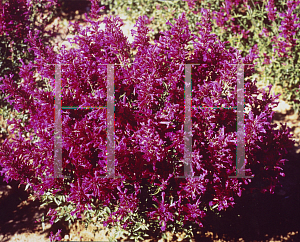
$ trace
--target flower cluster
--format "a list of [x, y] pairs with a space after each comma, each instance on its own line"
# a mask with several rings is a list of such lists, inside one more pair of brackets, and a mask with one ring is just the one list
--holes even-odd
[[[26, 111], [30, 118], [24, 127], [15, 119], [10, 122], [16, 134], [14, 139], [5, 141], [0, 149], [0, 163], [6, 180], [15, 179], [31, 185], [36, 193], [40, 195], [51, 188], [68, 195], [67, 199], [77, 205], [76, 213], [82, 212], [97, 199], [104, 206], [112, 207], [114, 211], [106, 223], [121, 222], [125, 228], [131, 222], [123, 218], [128, 214], [136, 212], [153, 221], [159, 219], [163, 232], [172, 221], [194, 222], [201, 226], [207, 207], [216, 206], [222, 210], [234, 205], [234, 198], [241, 195], [252, 179], [229, 179], [236, 173], [236, 124], [237, 110], [229, 107], [237, 107], [237, 64], [245, 63], [245, 105], [251, 109], [245, 115], [245, 151], [246, 175], [254, 175], [264, 181], [260, 191], [273, 192], [279, 176], [284, 175], [281, 171], [287, 152], [293, 145], [289, 128], [283, 125], [279, 131], [272, 123], [273, 108], [278, 104], [277, 98], [264, 90], [259, 90], [250, 77], [254, 72], [253, 63], [257, 56], [257, 49], [253, 48], [246, 57], [242, 57], [235, 48], [227, 48], [211, 31], [211, 13], [207, 10], [202, 10], [203, 17], [198, 27], [198, 35], [192, 35], [184, 12], [173, 24], [169, 22], [170, 30], [163, 32], [161, 37], [151, 44], [148, 37], [147, 17], [140, 17], [136, 25], [134, 41], [131, 45], [121, 31], [122, 21], [119, 17], [105, 17], [103, 22], [106, 26], [105, 30], [99, 29], [100, 21], [87, 18], [91, 25], [81, 30], [74, 40], [76, 47], [68, 50], [63, 46], [58, 55], [50, 47], [42, 48], [33, 34], [28, 40], [36, 57], [36, 63], [23, 64], [20, 72], [23, 82], [17, 86], [10, 75], [3, 78], [2, 90], [10, 94], [7, 98], [20, 111]], [[62, 164], [64, 179], [56, 179], [49, 177], [53, 174], [54, 124], [53, 110], [55, 81], [53, 67], [48, 64], [62, 63], [62, 106], [106, 106], [107, 78], [107, 64], [120, 64], [114, 66], [115, 104], [115, 153], [116, 179], [103, 178], [107, 171], [106, 146], [106, 109], [81, 110], [62, 110], [63, 149]], [[185, 80], [184, 68], [186, 63], [200, 63], [192, 68], [192, 106], [201, 107], [192, 109], [192, 175], [197, 177], [175, 178], [183, 173], [179, 165], [183, 163], [185, 106], [184, 86]], [[39, 89], [36, 85], [37, 78], [43, 79], [53, 90]], [[24, 137], [24, 131], [35, 131], [28, 138]], [[188, 46], [191, 42], [194, 47], [192, 54]], [[49, 215], [57, 216], [52, 210]]]
[[[156, 0], [149, 0], [144, 8], [139, 8], [140, 4], [144, 4], [143, 0], [130, 1], [114, 0], [104, 0], [105, 4], [110, 4], [113, 14], [126, 15], [128, 20], [134, 23], [137, 21], [138, 16], [147, 16], [151, 21], [147, 24], [154, 29], [149, 35], [153, 39], [158, 39], [161, 31], [166, 30], [165, 21], [179, 16], [182, 12], [186, 12], [190, 26], [194, 29], [201, 16], [200, 12], [202, 8], [208, 9], [212, 11], [213, 27], [212, 32], [216, 34], [222, 41], [229, 41], [230, 46], [235, 46], [241, 51], [241, 55], [245, 56], [256, 43], [259, 50], [259, 56], [256, 67], [260, 81], [281, 86], [283, 91], [283, 98], [292, 106], [296, 113], [300, 110], [299, 97], [296, 93], [299, 82], [300, 59], [298, 57], [300, 36], [299, 25], [300, 23], [297, 14], [300, 10], [299, 0], [272, 1], [264, 0], [253, 1], [229, 0], [216, 1], [212, 0], [196, 0], [162, 1], [158, 6]], [[281, 64], [286, 62], [286, 66]]]
[[[54, 37], [56, 31], [55, 29], [49, 30], [44, 29], [54, 15], [58, 4], [56, 0], [45, 0], [39, 1], [33, 0], [29, 1], [21, 0], [4, 0], [0, 5], [0, 36], [2, 41], [5, 41], [6, 45], [12, 47], [8, 50], [2, 50], [1, 53], [6, 53], [6, 56], [11, 59], [15, 56], [15, 61], [19, 58], [17, 51], [25, 52], [27, 49], [21, 48], [24, 44], [23, 40], [24, 41], [27, 37], [28, 32], [30, 31], [40, 32], [39, 38], [44, 41], [49, 41], [49, 38]], [[3, 69], [6, 67], [3, 63], [1, 69]], [[45, 44], [49, 44], [49, 42], [45, 42]], [[21, 57], [25, 57], [23, 54]]]
[[297, 42], [296, 44], [297, 39], [292, 38], [299, 32], [300, 26], [299, 18], [296, 13], [292, 14], [296, 8], [300, 3], [300, 1], [295, 2], [291, 1], [288, 1], [287, 4], [288, 8], [286, 12], [279, 13], [279, 16], [283, 19], [279, 28], [280, 33], [279, 34], [280, 37], [284, 38], [284, 41], [280, 41], [276, 40], [275, 43], [276, 43], [278, 47], [274, 50], [278, 50], [278, 52], [283, 52], [284, 54], [287, 52], [285, 51], [287, 47], [291, 48], [297, 44]]
[[51, 230], [50, 235], [49, 237], [50, 241], [51, 242], [60, 241], [61, 239], [62, 238], [58, 235], [60, 234], [62, 230], [59, 229], [57, 233], [53, 235], [53, 233]]
[[[282, 86], [284, 99], [289, 101], [297, 113], [300, 109], [299, 102], [299, 96], [296, 95], [296, 88], [299, 84], [299, 59], [297, 56], [300, 38], [300, 23], [298, 14], [300, 1], [295, 0], [279, 1], [242, 1], [225, 0], [212, 5], [211, 1], [207, 0], [196, 5], [196, 1], [191, 1], [195, 4], [189, 4], [189, 6], [193, 5], [193, 9], [198, 9], [201, 5], [213, 9], [213, 19], [215, 20], [216, 26], [213, 30], [221, 39], [225, 41], [229, 40], [231, 44], [239, 45], [243, 52], [243, 54], [247, 53], [254, 44], [258, 44], [259, 48], [259, 58], [257, 67], [262, 74], [261, 79], [267, 75], [268, 82]], [[286, 65], [277, 64], [284, 62]], [[275, 72], [281, 75], [273, 74]]]
[[276, 8], [274, 4], [274, 0], [270, 0], [270, 2], [269, 0], [266, 6], [266, 8], [268, 15], [268, 17], [270, 21], [275, 21], [276, 17], [277, 8]]

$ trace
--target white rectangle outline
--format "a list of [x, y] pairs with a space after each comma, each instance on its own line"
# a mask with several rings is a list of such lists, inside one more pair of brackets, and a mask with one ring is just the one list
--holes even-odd
[[[92, 107], [95, 108], [107, 108], [107, 167], [108, 175], [104, 176], [99, 176], [99, 178], [121, 178], [119, 177], [115, 177], [115, 141], [114, 136], [115, 132], [114, 127], [114, 117], [115, 119], [114, 110], [114, 64], [101, 64], [107, 66], [107, 107]], [[69, 177], [64, 177], [62, 174], [62, 129], [61, 114], [61, 110], [64, 109], [61, 104], [61, 64], [55, 64], [55, 118], [54, 149], [54, 176], [49, 178], [71, 178]], [[82, 109], [79, 106], [78, 109]]]
[[[233, 65], [237, 65], [237, 140], [236, 163], [237, 172], [236, 176], [229, 176], [229, 178], [253, 178], [253, 176], [245, 176], [245, 152], [244, 129], [244, 68], [245, 64], [231, 64]], [[199, 177], [192, 176], [192, 127], [191, 112], [192, 102], [191, 93], [192, 89], [191, 70], [191, 65], [202, 65], [200, 64], [185, 64], [185, 112], [184, 135], [184, 176], [176, 176], [176, 178], [188, 178], [186, 177], [195, 178], [201, 178]], [[212, 108], [212, 107], [206, 107], [204, 108]], [[219, 107], [213, 107], [214, 109]]]
[[[244, 130], [244, 68], [245, 64], [232, 64], [237, 66], [237, 143], [237, 147], [236, 164], [237, 172], [236, 176], [229, 176], [229, 178], [253, 178], [253, 176], [245, 176], [245, 153]], [[191, 175], [192, 167], [192, 130], [191, 109], [192, 105], [191, 90], [192, 83], [191, 78], [191, 65], [201, 65], [199, 64], [178, 64], [181, 65], [185, 65], [185, 112], [184, 135], [184, 176], [178, 176], [175, 178], [184, 178], [188, 177], [195, 178], [200, 178]], [[114, 127], [114, 65], [121, 65], [119, 64], [100, 64], [103, 65], [107, 65], [107, 125], [107, 146], [108, 156], [107, 169], [110, 175], [101, 178], [115, 178], [115, 150]], [[61, 64], [55, 64], [55, 97], [60, 97], [55, 99], [55, 121], [54, 154], [54, 178], [65, 178], [62, 175], [62, 135], [61, 112], [62, 109], [61, 104]]]

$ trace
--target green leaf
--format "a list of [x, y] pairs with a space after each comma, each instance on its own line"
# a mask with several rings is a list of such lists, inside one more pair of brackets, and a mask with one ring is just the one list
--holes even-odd
[[59, 207], [61, 203], [61, 201], [60, 201], [55, 197], [54, 196], [54, 201]]
[[109, 207], [105, 207], [104, 210], [107, 214], [111, 214], [111, 211]]
[[62, 219], [59, 217], [57, 217], [54, 222], [55, 223], [56, 223]]

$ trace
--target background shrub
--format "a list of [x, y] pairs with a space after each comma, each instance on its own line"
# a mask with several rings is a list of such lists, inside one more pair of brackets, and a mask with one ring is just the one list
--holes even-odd
[[[234, 205], [234, 199], [247, 188], [273, 193], [279, 176], [284, 176], [282, 170], [288, 150], [293, 147], [290, 131], [284, 124], [275, 131], [277, 125], [271, 124], [274, 107], [278, 104], [277, 97], [270, 95], [271, 85], [269, 91], [257, 89], [254, 77], [255, 69], [250, 65], [245, 66], [245, 104], [249, 111], [245, 113], [246, 175], [255, 175], [254, 179], [228, 179], [235, 174], [236, 144], [236, 109], [192, 109], [193, 132], [193, 175], [200, 178], [175, 179], [182, 173], [183, 158], [184, 88], [184, 67], [182, 63], [199, 63], [203, 65], [193, 67], [192, 106], [213, 107], [236, 107], [236, 63], [253, 64], [257, 56], [255, 47], [243, 58], [234, 47], [227, 48], [212, 32], [210, 12], [203, 9], [197, 36], [191, 33], [184, 13], [174, 23], [166, 22], [170, 26], [154, 44], [150, 42], [147, 17], [141, 17], [137, 20], [134, 43], [130, 44], [120, 29], [122, 22], [119, 17], [106, 17], [103, 21], [106, 26], [105, 30], [99, 30], [100, 21], [87, 18], [90, 24], [75, 37], [76, 48], [66, 49], [63, 45], [59, 54], [53, 51], [53, 47], [42, 48], [37, 37], [31, 33], [28, 40], [34, 52], [35, 62], [23, 63], [20, 72], [22, 82], [17, 86], [12, 75], [2, 78], [1, 90], [8, 94], [7, 100], [19, 112], [28, 115], [28, 122], [24, 125], [17, 119], [7, 122], [14, 125], [13, 131], [17, 137], [13, 139], [6, 139], [0, 149], [0, 163], [5, 180], [18, 180], [31, 187], [35, 195], [41, 198], [49, 192], [58, 207], [48, 210], [51, 224], [63, 218], [60, 211], [70, 203], [69, 214], [78, 217], [86, 211], [101, 211], [106, 207], [108, 217], [97, 217], [105, 226], [119, 224], [133, 233], [137, 225], [134, 221], [142, 221], [141, 230], [149, 228], [160, 235], [168, 229], [178, 232], [201, 226], [207, 210], [223, 210]], [[104, 64], [121, 64], [115, 67], [115, 118], [116, 174], [118, 179], [98, 178], [106, 174], [106, 134], [105, 109], [83, 110], [67, 110], [62, 112], [63, 146], [63, 175], [71, 177], [63, 179], [48, 178], [53, 172], [54, 128], [53, 111], [54, 67], [48, 63], [62, 63], [62, 106], [106, 106], [107, 69]], [[93, 1], [91, 17], [96, 17], [97, 9]], [[37, 81], [44, 83], [44, 88], [37, 87]], [[28, 131], [35, 132], [26, 137]], [[257, 179], [261, 186], [256, 186]]]
[[190, 0], [177, 0], [173, 1], [153, 0], [121, 1], [123, 0], [105, 0], [100, 3], [110, 5], [110, 13], [115, 14], [122, 14], [126, 20], [135, 22], [139, 16], [146, 15], [150, 20], [148, 25], [154, 32], [149, 34], [152, 39], [158, 39], [161, 31], [165, 31], [167, 28], [164, 21], [176, 18], [184, 11], [191, 27], [196, 33], [195, 24], [200, 21], [201, 15], [201, 8], [212, 10], [213, 14], [213, 19], [212, 32], [216, 34], [222, 41], [228, 41], [228, 46], [233, 46], [240, 50], [243, 57], [247, 55], [251, 48], [257, 48], [258, 55], [256, 68], [257, 72], [257, 78], [266, 85], [272, 84], [276, 86], [275, 90], [276, 94], [283, 94], [283, 97], [298, 113], [300, 105], [300, 94], [299, 90], [300, 82], [300, 68], [299, 51], [300, 23], [298, 14], [300, 11], [299, 1], [269, 1], [265, 0], [253, 1], [230, 0], [222, 1], [214, 1], [206, 0], [202, 1]]
[[[20, 77], [19, 76], [19, 69], [22, 64], [20, 60], [22, 60], [26, 63], [33, 61], [34, 57], [33, 51], [30, 51], [29, 47], [25, 40], [27, 38], [30, 31], [37, 34], [37, 38], [46, 46], [51, 44], [51, 41], [56, 35], [57, 30], [55, 24], [53, 29], [46, 29], [47, 25], [52, 22], [54, 18], [58, 15], [57, 0], [43, 0], [39, 1], [33, 0], [28, 1], [22, 0], [3, 0], [0, 5], [0, 50], [1, 54], [0, 59], [0, 77], [4, 78], [5, 75], [13, 74], [13, 81], [19, 84]], [[13, 109], [13, 107], [6, 101], [7, 93], [0, 92], [0, 111], [3, 116], [4, 120], [8, 119]], [[7, 135], [7, 130], [2, 128], [1, 133], [5, 138]]]

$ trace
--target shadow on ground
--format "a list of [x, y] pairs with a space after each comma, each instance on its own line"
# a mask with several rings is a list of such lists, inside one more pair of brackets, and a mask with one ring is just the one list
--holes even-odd
[[[9, 191], [4, 195], [0, 199], [0, 242], [8, 242], [14, 234], [29, 233], [38, 233], [45, 234], [48, 238], [51, 231], [57, 231], [57, 226], [64, 227], [61, 223], [53, 226], [48, 226], [43, 232], [41, 223], [34, 222], [38, 219], [41, 219], [42, 214], [48, 212], [48, 207], [41, 207], [41, 202], [37, 200], [33, 201], [29, 199], [29, 194], [25, 191], [25, 187], [26, 186], [22, 185], [18, 188], [19, 182], [10, 182], [8, 186], [6, 182], [3, 182], [2, 177], [0, 180], [0, 186], [2, 187], [10, 187]], [[63, 232], [66, 232], [64, 228]]]
[[[300, 168], [299, 163], [300, 159], [300, 155], [294, 151], [289, 153], [289, 162], [286, 163], [285, 170], [286, 176], [281, 179], [282, 187], [275, 190], [275, 194], [249, 193], [244, 193], [241, 198], [235, 200], [236, 203], [234, 208], [231, 208], [224, 212], [221, 218], [213, 214], [208, 214], [204, 229], [210, 231], [227, 241], [238, 241], [239, 238], [243, 238], [246, 241], [270, 241], [270, 239], [278, 241], [300, 241], [299, 231], [300, 227], [300, 211], [299, 207], [300, 203], [300, 181], [299, 176]], [[204, 236], [202, 232], [202, 235], [195, 235], [195, 241], [214, 241]]]
[[[300, 203], [300, 153], [295, 151], [300, 148], [296, 146], [294, 150], [289, 152], [284, 170], [286, 176], [280, 179], [283, 188], [276, 187], [275, 194], [268, 194], [245, 192], [241, 197], [236, 199], [234, 208], [230, 208], [223, 212], [221, 218], [212, 213], [208, 213], [204, 222], [204, 228], [194, 232], [194, 241], [219, 241], [216, 239], [223, 239], [223, 241], [237, 241], [242, 238], [246, 241], [300, 241], [300, 211], [299, 207]], [[33, 233], [42, 232], [41, 223], [35, 223], [36, 220], [41, 218], [41, 214], [48, 211], [47, 207], [41, 208], [41, 204], [38, 200], [32, 201], [28, 199], [28, 194], [24, 189], [24, 185], [18, 188], [19, 182], [10, 182], [11, 190], [8, 195], [1, 196], [1, 187], [5, 187], [7, 183], [6, 184], [0, 176], [0, 242], [9, 242], [13, 234], [26, 232]], [[45, 228], [47, 229], [43, 232], [48, 239], [51, 230], [55, 233], [59, 229], [63, 229], [61, 235], [68, 235], [71, 231], [61, 222]], [[153, 233], [151, 242], [157, 241], [158, 236]], [[209, 235], [204, 233], [209, 232], [214, 232]], [[177, 241], [176, 236], [174, 236], [173, 241]], [[282, 118], [277, 115], [277, 120]]]
[[[82, 14], [89, 13], [91, 8], [91, 2], [87, 0], [58, 0], [58, 1], [61, 5], [61, 7], [59, 9], [59, 15], [62, 16], [68, 20], [74, 20], [75, 18], [75, 16], [81, 16]], [[105, 8], [102, 14], [107, 14], [109, 10], [110, 10], [109, 5], [103, 5], [100, 3], [99, 2], [99, 6], [105, 6]]]
[[[287, 163], [285, 169], [286, 176], [282, 179], [283, 188], [276, 190], [275, 194], [244, 193], [242, 197], [237, 199], [235, 207], [223, 212], [222, 217], [218, 217], [213, 214], [208, 214], [204, 223], [204, 228], [199, 235], [195, 230], [195, 241], [213, 241], [217, 238], [222, 238], [226, 241], [237, 241], [242, 238], [246, 241], [266, 241], [272, 238], [281, 241], [300, 241], [299, 233], [300, 223], [300, 213], [299, 206], [300, 202], [299, 189], [299, 166], [300, 154], [290, 152], [289, 156], [290, 162]], [[1, 242], [8, 242], [10, 237], [16, 233], [29, 232], [35, 233], [40, 224], [33, 221], [41, 217], [42, 212], [48, 212], [47, 208], [40, 208], [40, 201], [29, 201], [27, 192], [23, 190], [25, 186], [17, 187], [18, 183], [9, 183], [13, 188], [10, 194], [1, 200], [0, 209], [0, 234], [4, 236]], [[49, 236], [50, 231], [56, 232], [58, 228], [63, 228], [62, 235], [68, 234], [70, 231], [60, 224], [55, 224], [43, 232]], [[214, 236], [210, 237], [202, 231], [212, 231]], [[152, 238], [156, 238], [154, 234]]]

